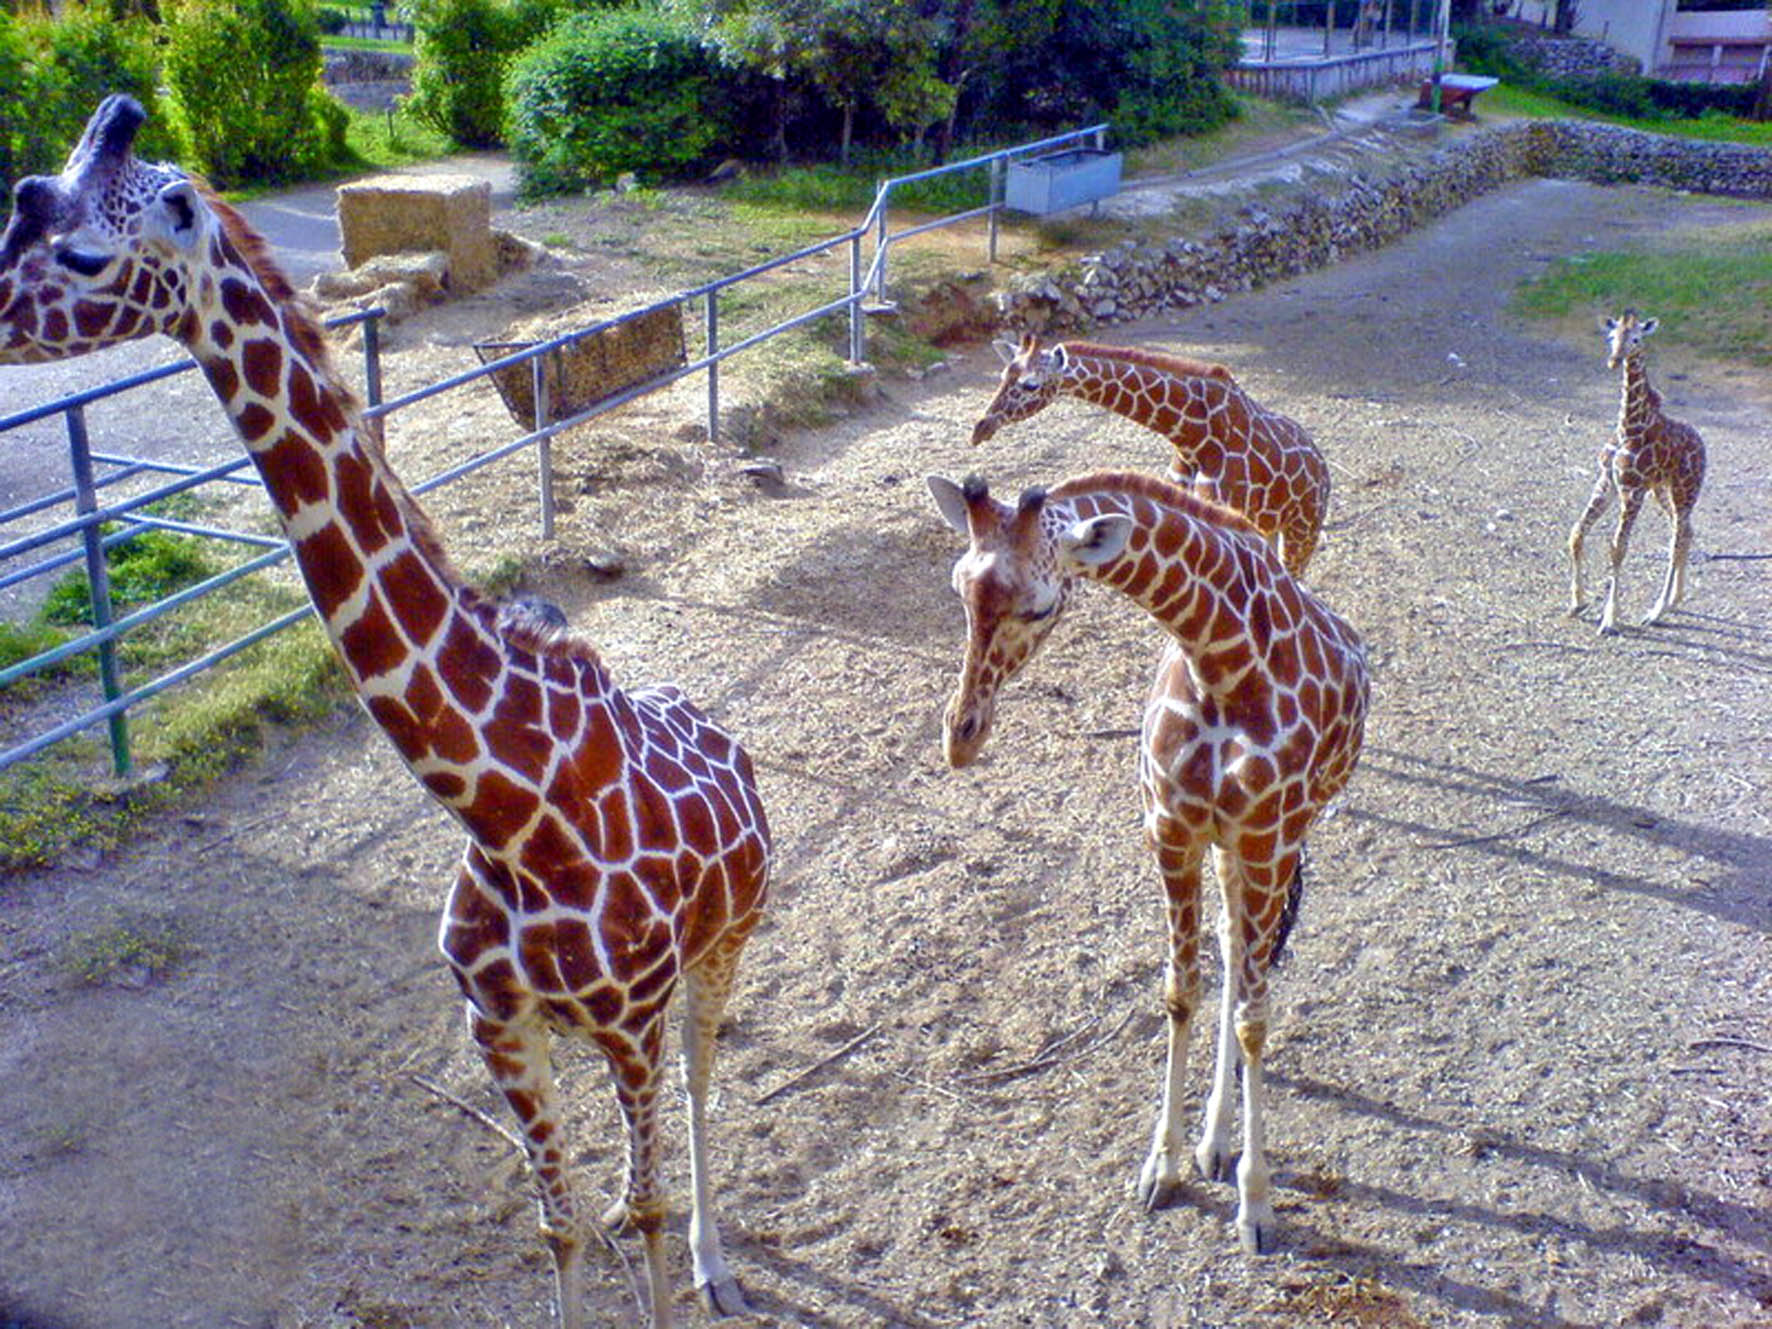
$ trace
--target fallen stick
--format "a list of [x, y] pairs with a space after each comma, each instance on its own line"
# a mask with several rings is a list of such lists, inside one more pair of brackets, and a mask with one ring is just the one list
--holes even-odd
[[1735, 1048], [1764, 1053], [1772, 1053], [1772, 1047], [1743, 1039], [1728, 1037], [1714, 1037], [1694, 1041], [1688, 1044], [1689, 1050], [1702, 1050], [1712, 1048]]
[[407, 1078], [417, 1085], [454, 1107], [503, 1139], [527, 1158], [527, 1146], [515, 1133], [480, 1109], [460, 1098], [420, 1073], [410, 1071]]
[[877, 1022], [834, 1051], [789, 1078], [754, 1100], [754, 1105], [761, 1106], [768, 1103], [856, 1049], [880, 1030], [881, 1022]]

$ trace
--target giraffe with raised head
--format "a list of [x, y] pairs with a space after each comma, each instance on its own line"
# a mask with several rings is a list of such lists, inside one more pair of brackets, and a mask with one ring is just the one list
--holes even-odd
[[1268, 972], [1281, 951], [1299, 905], [1306, 834], [1325, 804], [1346, 785], [1359, 755], [1370, 692], [1365, 651], [1355, 631], [1291, 575], [1252, 524], [1154, 476], [1106, 472], [1074, 477], [1050, 490], [1029, 489], [1014, 507], [995, 500], [975, 475], [962, 484], [931, 476], [928, 483], [943, 518], [970, 542], [953, 569], [953, 584], [966, 609], [968, 637], [959, 683], [944, 716], [945, 757], [956, 769], [974, 761], [991, 730], [999, 688], [1026, 664], [1060, 618], [1078, 577], [1123, 591], [1150, 614], [1169, 636], [1144, 710], [1139, 765], [1145, 839], [1156, 858], [1165, 890], [1168, 938], [1164, 993], [1170, 1039], [1161, 1108], [1137, 1191], [1147, 1208], [1164, 1204], [1180, 1184], [1184, 1129], [1180, 1106], [1190, 1024], [1200, 998], [1199, 950], [1203, 860], [1211, 852], [1219, 890], [1219, 935], [1224, 977], [1216, 1068], [1194, 1161], [1206, 1178], [1228, 1178], [1237, 1069], [1242, 1066], [1243, 1153], [1235, 1172], [1239, 1198], [1236, 1227], [1243, 1248], [1258, 1254], [1275, 1238], [1263, 1128], [1263, 1054], [1268, 1028]]
[[1029, 332], [1016, 345], [1000, 339], [993, 344], [1005, 363], [997, 392], [973, 428], [973, 445], [987, 441], [1005, 424], [1027, 419], [1063, 396], [1095, 404], [1166, 437], [1176, 453], [1167, 478], [1191, 487], [1200, 497], [1236, 509], [1279, 547], [1286, 566], [1294, 576], [1302, 576], [1319, 540], [1329, 500], [1331, 480], [1328, 465], [1305, 429], [1292, 419], [1261, 406], [1242, 389], [1225, 366], [1162, 351], [1081, 341], [1046, 344]]
[[1596, 481], [1586, 507], [1570, 532], [1571, 586], [1570, 616], [1576, 616], [1585, 606], [1583, 551], [1586, 534], [1616, 491], [1621, 509], [1609, 549], [1609, 572], [1600, 623], [1601, 633], [1615, 634], [1621, 568], [1630, 532], [1646, 495], [1652, 493], [1671, 525], [1668, 564], [1660, 595], [1642, 623], [1655, 624], [1684, 596], [1686, 567], [1692, 536], [1692, 513], [1702, 485], [1706, 461], [1704, 443], [1695, 428], [1663, 413], [1661, 394], [1650, 385], [1644, 361], [1644, 341], [1660, 324], [1627, 308], [1621, 317], [1606, 319], [1604, 329], [1608, 344], [1608, 367], [1621, 372], [1621, 408], [1613, 438], [1601, 451]]
[[175, 167], [138, 162], [130, 149], [145, 113], [132, 99], [111, 96], [98, 108], [60, 176], [22, 179], [0, 247], [0, 365], [63, 359], [159, 332], [187, 347], [221, 401], [261, 474], [319, 616], [363, 704], [421, 783], [467, 830], [468, 846], [444, 911], [439, 942], [465, 996], [472, 1038], [519, 1123], [540, 1192], [540, 1222], [555, 1264], [561, 1323], [583, 1327], [583, 1243], [549, 1053], [552, 1034], [586, 1037], [606, 1055], [629, 1136], [624, 1195], [609, 1215], [643, 1234], [654, 1325], [671, 1320], [657, 1117], [666, 1008], [680, 982], [686, 993], [684, 1048], [692, 1202], [689, 1240], [695, 1281], [717, 1312], [742, 1310], [743, 1296], [724, 1259], [712, 1209], [704, 1134], [715, 1036], [742, 947], [761, 918], [771, 853], [769, 831], [749, 760], [738, 744], [672, 687], [619, 688], [593, 647], [526, 603], [500, 605], [456, 574], [423, 513], [385, 461], [379, 432], [330, 363], [323, 334], [239, 215]]

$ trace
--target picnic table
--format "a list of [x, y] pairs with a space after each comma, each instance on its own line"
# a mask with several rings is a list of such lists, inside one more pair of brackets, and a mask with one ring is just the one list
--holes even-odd
[[[1496, 85], [1500, 80], [1494, 77], [1454, 73], [1444, 73], [1439, 76], [1441, 113], [1468, 118], [1471, 114], [1471, 102], [1477, 94]], [[1417, 109], [1433, 109], [1434, 79], [1430, 77], [1421, 80], [1417, 104]]]

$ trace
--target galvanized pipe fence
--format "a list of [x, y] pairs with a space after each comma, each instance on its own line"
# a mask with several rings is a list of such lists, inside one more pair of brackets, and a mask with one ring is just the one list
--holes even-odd
[[[409, 487], [419, 496], [530, 447], [537, 451], [540, 536], [551, 540], [555, 523], [550, 441], [596, 417], [699, 372], [707, 375], [707, 427], [710, 440], [719, 439], [721, 362], [801, 326], [848, 312], [848, 360], [856, 365], [867, 361], [866, 316], [888, 310], [888, 263], [892, 244], [984, 215], [989, 218], [988, 259], [995, 262], [1007, 167], [1013, 161], [1085, 142], [1102, 147], [1109, 126], [1099, 124], [881, 182], [867, 215], [851, 230], [647, 305], [516, 351], [384, 401], [377, 327], [384, 311], [374, 309], [328, 321], [328, 328], [363, 325], [365, 418], [387, 418], [419, 402], [519, 367], [530, 370], [535, 428]], [[116, 647], [125, 634], [291, 556], [290, 546], [280, 537], [231, 530], [145, 511], [151, 504], [214, 483], [260, 486], [247, 455], [206, 467], [93, 450], [84, 409], [96, 401], [132, 392], [198, 367], [190, 360], [139, 373], [0, 418], [0, 434], [59, 415], [65, 422], [71, 484], [0, 513], [0, 533], [50, 508], [71, 507], [73, 516], [0, 545], [0, 591], [82, 563], [91, 590], [92, 630], [0, 670], [0, 694], [19, 681], [81, 654], [97, 655], [102, 702], [0, 751], [0, 771], [98, 724], [108, 726], [113, 771], [122, 780], [134, 773], [127, 721], [128, 709], [300, 621], [312, 612], [311, 605], [288, 612], [142, 685], [124, 687]], [[560, 418], [551, 418], [547, 364], [580, 342], [673, 306], [699, 313], [704, 338], [701, 354]], [[110, 596], [107, 552], [152, 528], [263, 549], [249, 560], [129, 613], [117, 616]], [[733, 288], [793, 265], [847, 248], [847, 292], [729, 343], [721, 343], [720, 296]], [[959, 172], [987, 171], [988, 203], [893, 231], [888, 220], [894, 193], [909, 184]], [[115, 502], [103, 503], [104, 490], [153, 474], [172, 478]], [[8, 571], [9, 562], [54, 546], [58, 551]], [[872, 240], [872, 261], [863, 263], [863, 245]]]

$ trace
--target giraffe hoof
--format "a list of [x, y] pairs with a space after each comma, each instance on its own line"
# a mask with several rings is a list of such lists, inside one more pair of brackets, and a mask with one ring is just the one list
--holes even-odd
[[1203, 1142], [1196, 1151], [1195, 1160], [1201, 1176], [1208, 1180], [1227, 1183], [1235, 1180], [1235, 1169], [1236, 1155], [1224, 1147]]
[[1169, 1206], [1175, 1201], [1181, 1190], [1181, 1182], [1178, 1175], [1159, 1166], [1154, 1159], [1147, 1163], [1139, 1179], [1137, 1187], [1137, 1196], [1140, 1203], [1147, 1212], [1153, 1212]]
[[1272, 1254], [1277, 1247], [1277, 1233], [1275, 1221], [1271, 1212], [1263, 1218], [1253, 1219], [1239, 1216], [1237, 1223], [1239, 1243], [1243, 1251], [1248, 1255], [1257, 1256]]
[[1616, 636], [1620, 635], [1620, 630], [1616, 624], [1612, 622], [1602, 622], [1598, 629], [1599, 634], [1603, 636]]
[[600, 1220], [602, 1227], [611, 1235], [627, 1235], [636, 1230], [630, 1216], [625, 1200], [617, 1200], [604, 1211]]
[[735, 1278], [729, 1274], [697, 1284], [698, 1290], [710, 1313], [719, 1316], [746, 1314], [750, 1309], [739, 1284]]

